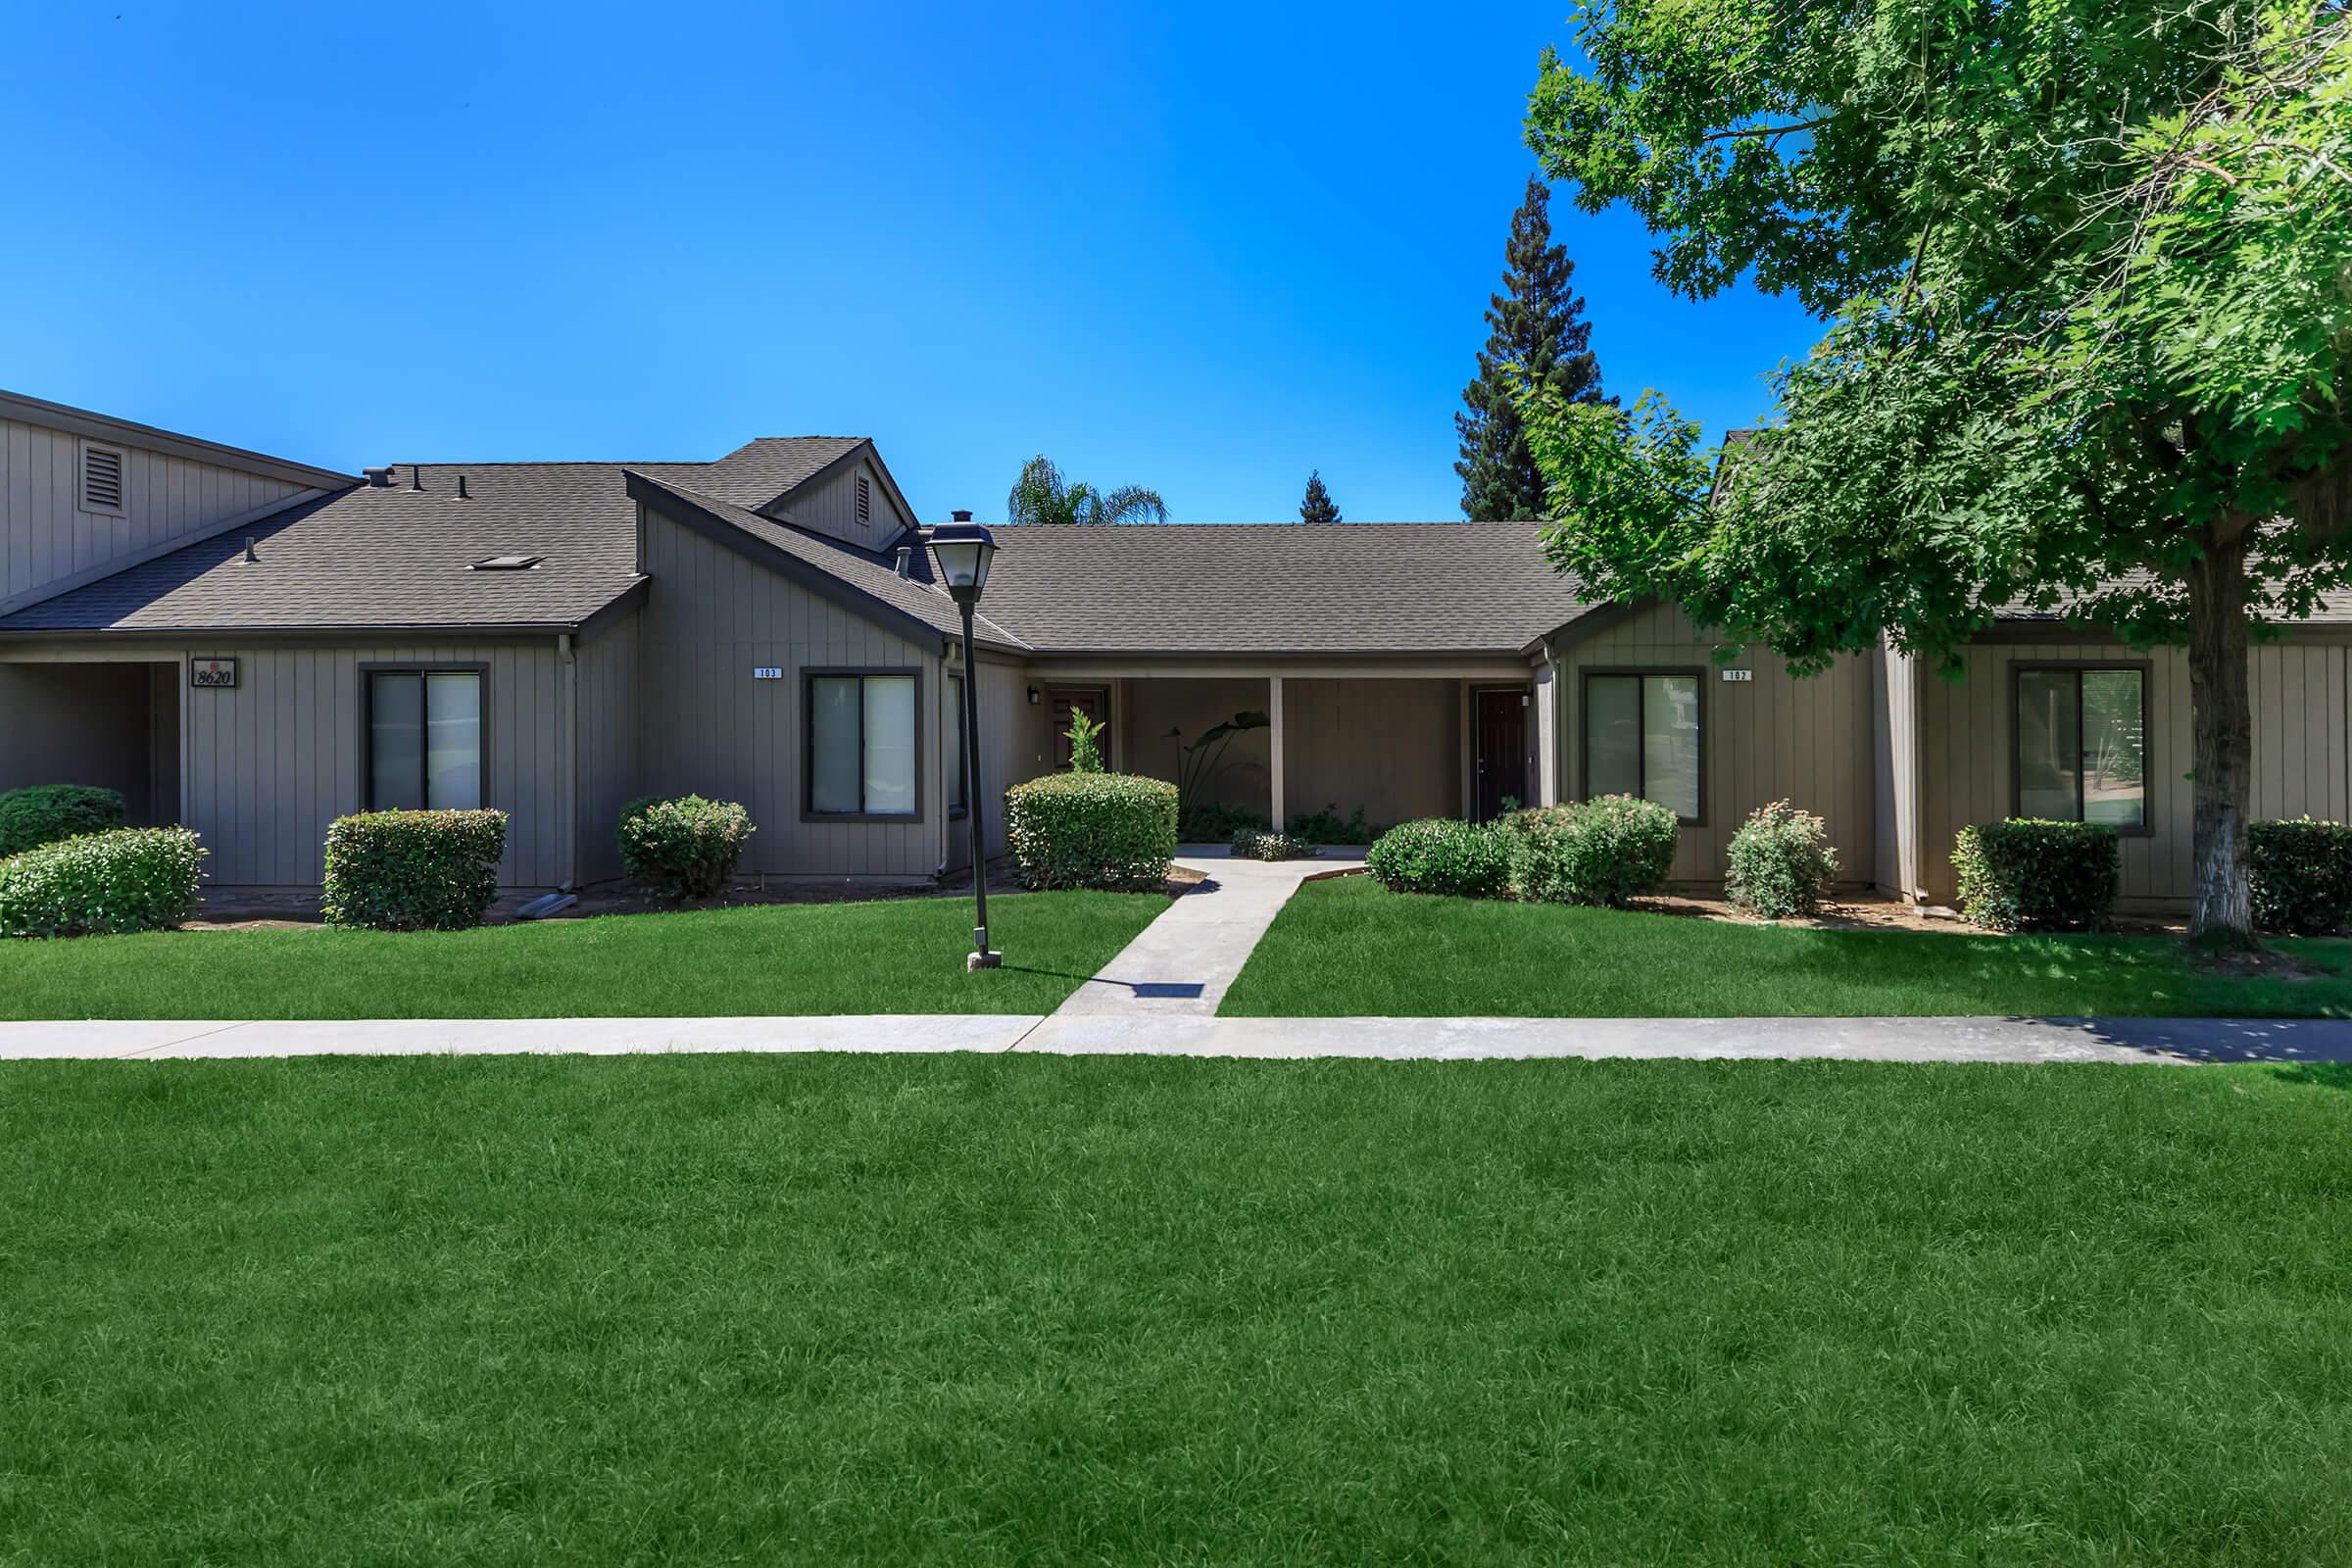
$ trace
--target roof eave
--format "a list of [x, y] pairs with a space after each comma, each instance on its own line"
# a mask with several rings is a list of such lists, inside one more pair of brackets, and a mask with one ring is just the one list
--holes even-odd
[[0, 417], [107, 441], [111, 440], [217, 466], [230, 467], [309, 488], [343, 489], [363, 483], [360, 476], [294, 462], [22, 394], [0, 390]]

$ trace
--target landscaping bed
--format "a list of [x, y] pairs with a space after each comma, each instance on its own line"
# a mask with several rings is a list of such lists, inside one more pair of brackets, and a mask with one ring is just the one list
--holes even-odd
[[392, 933], [277, 923], [233, 930], [188, 930], [1, 945], [0, 1019], [202, 1019], [785, 1015], [838, 1013], [1018, 1013], [1050, 1011], [1167, 906], [1165, 895], [1071, 892], [1010, 896], [991, 904], [993, 944], [1006, 953], [1004, 969], [966, 974], [973, 913], [969, 896], [706, 909], [485, 927], [464, 931]]
[[0, 1065], [0, 1261], [10, 1323], [0, 1374], [0, 1561], [736, 1563], [746, 1562], [2321, 1563], [2352, 1558], [2346, 1348], [2352, 1337], [2352, 1080], [2332, 1068], [1955, 1068], [1848, 1063], [1421, 1063], [692, 1056]]
[[2272, 945], [2284, 961], [2254, 972], [2198, 964], [2169, 936], [1992, 935], [1682, 918], [1642, 908], [1622, 910], [1390, 893], [1368, 877], [1307, 884], [1287, 905], [1221, 1004], [1226, 1015], [1343, 1016], [1817, 1016], [1926, 1015], [2352, 1016], [2352, 941], [2291, 938]]

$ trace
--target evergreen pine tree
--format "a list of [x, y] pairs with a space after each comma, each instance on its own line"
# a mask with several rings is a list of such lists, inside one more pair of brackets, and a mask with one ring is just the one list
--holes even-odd
[[1337, 523], [1343, 520], [1341, 514], [1320, 477], [1318, 469], [1310, 473], [1299, 512], [1301, 521], [1312, 523]]
[[1454, 466], [1463, 483], [1461, 506], [1470, 520], [1524, 520], [1545, 518], [1544, 488], [1520, 418], [1505, 367], [1516, 361], [1565, 402], [1602, 402], [1598, 365], [1589, 346], [1591, 324], [1582, 318], [1585, 302], [1572, 288], [1573, 264], [1563, 246], [1550, 242], [1547, 187], [1539, 176], [1530, 175], [1525, 198], [1512, 219], [1503, 292], [1493, 295], [1485, 318], [1491, 333], [1477, 360], [1479, 373], [1462, 394], [1468, 411], [1455, 416], [1461, 457]]

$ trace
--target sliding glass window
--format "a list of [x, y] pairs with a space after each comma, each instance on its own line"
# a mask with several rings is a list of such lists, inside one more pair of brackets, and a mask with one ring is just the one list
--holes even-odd
[[917, 676], [911, 671], [812, 672], [808, 678], [806, 812], [811, 816], [917, 818], [918, 814]]
[[2025, 817], [2105, 823], [2126, 832], [2146, 828], [2146, 746], [2145, 670], [2138, 667], [2034, 666], [2017, 669], [2015, 691], [2016, 812]]
[[372, 809], [473, 809], [483, 805], [482, 675], [476, 670], [368, 670], [368, 804]]
[[1696, 673], [1592, 673], [1585, 680], [1586, 793], [1589, 798], [1611, 794], [1633, 795], [1667, 807], [1686, 822], [1697, 821], [1700, 811], [1700, 676]]

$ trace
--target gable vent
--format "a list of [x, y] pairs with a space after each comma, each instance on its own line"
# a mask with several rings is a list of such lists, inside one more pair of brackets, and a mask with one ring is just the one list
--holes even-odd
[[536, 555], [507, 554], [484, 559], [473, 564], [470, 569], [481, 571], [516, 571], [529, 569], [541, 564], [544, 558]]
[[123, 512], [123, 484], [124, 455], [122, 450], [84, 442], [81, 448], [80, 481], [82, 510], [117, 514]]
[[862, 526], [870, 523], [870, 490], [868, 478], [861, 473], [856, 476], [855, 502], [856, 521]]

